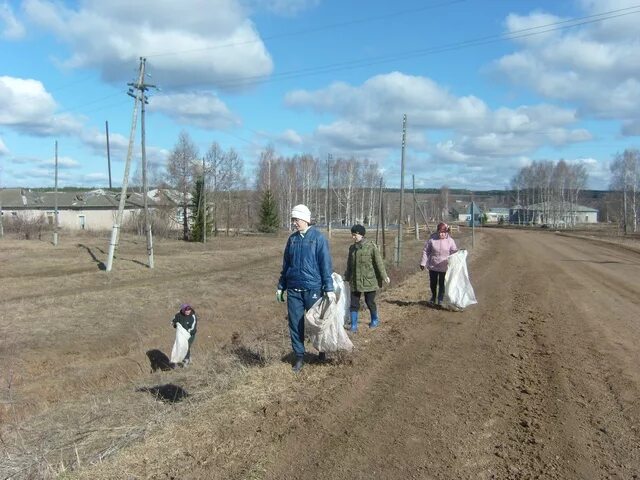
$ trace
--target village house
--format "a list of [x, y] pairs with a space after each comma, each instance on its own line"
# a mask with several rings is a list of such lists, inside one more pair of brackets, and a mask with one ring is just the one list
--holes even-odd
[[[58, 213], [58, 224], [60, 228], [71, 230], [90, 230], [95, 231], [112, 229], [119, 208], [120, 194], [98, 189], [89, 191], [75, 192], [62, 191], [56, 192], [43, 192], [18, 188], [0, 189], [0, 208], [4, 221], [10, 221], [14, 217], [20, 217], [24, 220], [35, 220], [43, 216], [50, 225], [54, 224], [56, 208]], [[178, 207], [173, 195], [162, 190], [155, 189], [148, 192], [148, 205], [151, 210], [161, 208], [171, 209], [172, 224], [175, 224], [176, 230], [180, 228], [182, 215], [182, 209]], [[132, 192], [127, 194], [124, 207], [123, 218], [123, 224], [143, 211], [144, 199], [142, 193]]]

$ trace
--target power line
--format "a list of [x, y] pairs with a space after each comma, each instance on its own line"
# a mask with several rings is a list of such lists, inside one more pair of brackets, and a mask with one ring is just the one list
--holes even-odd
[[379, 21], [387, 21], [391, 18], [413, 14], [424, 11], [466, 2], [468, 0], [451, 0], [432, 4], [424, 5], [417, 8], [401, 10], [380, 15], [323, 25], [317, 27], [301, 30], [276, 34], [265, 36], [255, 40], [249, 40], [242, 42], [234, 42], [210, 47], [169, 52], [160, 53], [147, 55], [147, 58], [178, 55], [182, 54], [216, 50], [219, 49], [261, 43], [265, 41], [306, 35], [313, 33], [336, 29], [338, 28]]
[[[217, 82], [217, 86], [248, 86], [260, 83], [265, 83], [304, 77], [314, 75], [358, 68], [403, 60], [440, 53], [455, 51], [500, 42], [506, 40], [514, 40], [604, 21], [634, 14], [640, 13], [640, 4], [623, 8], [527, 28], [518, 30], [503, 34], [492, 35], [438, 46], [381, 56], [335, 63], [267, 75], [262, 75], [230, 78], [225, 81]], [[462, 2], [467, 0], [455, 0], [411, 10], [397, 11], [395, 15], [411, 13], [430, 8]], [[369, 19], [362, 19], [328, 25], [317, 29], [325, 29], [352, 23], [361, 23], [381, 18], [382, 17], [369, 17]], [[109, 95], [73, 108], [62, 110], [58, 114], [77, 110], [84, 106], [119, 95], [119, 93]], [[122, 104], [118, 103], [95, 109], [90, 112]], [[286, 33], [270, 37], [291, 36], [295, 33]], [[253, 142], [242, 139], [248, 143]]]
[[369, 66], [386, 63], [439, 53], [453, 51], [500, 42], [506, 40], [511, 40], [533, 36], [604, 21], [629, 15], [640, 13], [640, 5], [605, 12], [518, 30], [511, 32], [472, 39], [459, 42], [393, 54], [363, 59], [353, 60], [268, 75], [261, 75], [231, 78], [226, 81], [217, 82], [217, 86], [247, 86], [259, 83], [265, 83], [278, 80], [285, 80], [313, 75]]

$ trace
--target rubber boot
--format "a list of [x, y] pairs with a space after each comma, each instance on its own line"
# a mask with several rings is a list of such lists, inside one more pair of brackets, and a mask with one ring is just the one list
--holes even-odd
[[379, 320], [377, 312], [376, 313], [371, 315], [371, 321], [369, 324], [369, 328], [374, 328], [378, 326], [379, 324]]
[[351, 313], [350, 311], [351, 321], [351, 330], [353, 333], [357, 332], [358, 322], [358, 312], [356, 311], [352, 311]]
[[296, 361], [292, 368], [294, 373], [297, 373], [301, 371], [303, 367], [304, 363], [303, 357], [298, 357], [297, 356]]

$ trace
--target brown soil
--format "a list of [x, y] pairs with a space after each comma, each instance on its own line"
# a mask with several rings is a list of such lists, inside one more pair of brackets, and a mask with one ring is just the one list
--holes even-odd
[[[364, 311], [353, 354], [332, 355], [326, 364], [317, 363], [312, 347], [301, 374], [291, 373], [284, 309], [274, 298], [284, 237], [218, 238], [206, 246], [164, 241], [156, 243], [155, 269], [145, 269], [144, 239], [125, 239], [110, 274], [98, 269], [105, 260], [109, 239], [89, 236], [62, 239], [58, 248], [43, 242], [0, 240], [2, 309], [0, 316], [0, 423], [0, 478], [21, 478], [292, 479], [308, 478], [331, 479], [632, 479], [640, 477], [640, 281], [640, 253], [632, 247], [541, 231], [478, 229], [472, 249], [468, 230], [456, 240], [470, 250], [469, 270], [479, 303], [459, 313], [428, 307], [426, 275], [416, 270], [422, 242], [405, 241], [404, 268], [390, 270], [393, 284], [379, 295], [381, 327], [369, 331]], [[173, 335], [170, 320], [182, 301], [193, 302], [202, 320], [194, 348], [194, 365], [185, 369], [151, 373], [145, 352], [154, 348], [169, 353]], [[337, 233], [331, 243], [336, 272], [343, 271], [349, 236]], [[182, 401], [162, 401], [157, 392], [188, 392]]]

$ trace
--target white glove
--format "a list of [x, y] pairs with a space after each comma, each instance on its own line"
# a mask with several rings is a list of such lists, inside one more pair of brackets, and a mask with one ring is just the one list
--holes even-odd
[[387, 276], [384, 280], [386, 284], [389, 284], [390, 282], [390, 278]]
[[284, 303], [285, 301], [284, 295], [284, 291], [280, 289], [279, 288], [276, 292], [276, 300], [281, 303]]
[[331, 303], [335, 303], [337, 299], [336, 296], [335, 292], [331, 291], [329, 292], [325, 292], [325, 298]]

